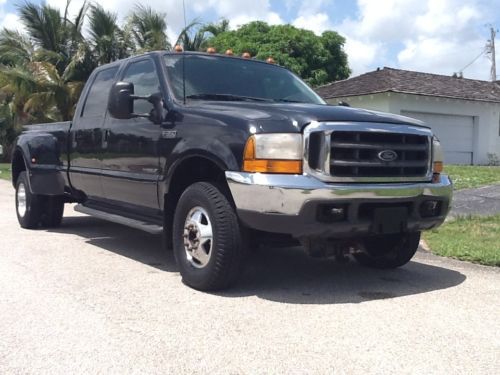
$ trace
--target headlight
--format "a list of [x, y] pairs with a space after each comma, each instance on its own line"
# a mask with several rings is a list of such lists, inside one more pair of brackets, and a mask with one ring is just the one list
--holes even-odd
[[244, 153], [243, 171], [248, 172], [277, 173], [298, 174], [302, 174], [302, 134], [282, 133], [280, 134], [257, 134], [252, 136], [247, 140]]
[[435, 137], [434, 135], [432, 144], [433, 166], [433, 173], [441, 173], [443, 170], [443, 164], [444, 156], [442, 147], [437, 137]]

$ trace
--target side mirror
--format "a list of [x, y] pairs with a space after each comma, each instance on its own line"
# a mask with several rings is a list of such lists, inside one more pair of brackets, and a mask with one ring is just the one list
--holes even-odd
[[[134, 95], [134, 87], [133, 83], [125, 82], [116, 82], [111, 88], [108, 101], [108, 109], [112, 117], [119, 119], [129, 119], [139, 117], [147, 118], [155, 124], [161, 124], [163, 121], [164, 112], [162, 95], [158, 93], [143, 97]], [[134, 113], [134, 100], [144, 100], [150, 102], [153, 106], [153, 110], [149, 113]]]
[[111, 88], [109, 95], [108, 104], [108, 109], [111, 115], [112, 116], [118, 119], [129, 119], [135, 117], [133, 114], [133, 102], [134, 86], [132, 83], [124, 82], [116, 82]]

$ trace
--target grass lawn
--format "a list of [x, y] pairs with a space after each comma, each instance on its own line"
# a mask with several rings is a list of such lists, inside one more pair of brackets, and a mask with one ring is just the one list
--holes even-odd
[[0, 179], [9, 180], [10, 182], [11, 178], [10, 164], [2, 163], [0, 163]]
[[456, 190], [468, 188], [472, 188], [496, 183], [500, 183], [500, 166], [469, 166], [449, 165], [445, 165], [445, 173], [449, 174], [454, 184], [454, 189]]
[[433, 253], [440, 255], [473, 262], [491, 266], [500, 266], [500, 214], [487, 217], [460, 217], [444, 224], [438, 228], [424, 233], [424, 239], [428, 244]]

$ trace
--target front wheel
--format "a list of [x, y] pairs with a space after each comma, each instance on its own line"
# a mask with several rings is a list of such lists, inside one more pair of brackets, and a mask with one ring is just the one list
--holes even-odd
[[244, 247], [242, 242], [238, 220], [234, 210], [225, 196], [217, 187], [210, 183], [204, 182], [198, 182], [188, 187], [181, 196], [174, 215], [173, 236], [173, 250], [184, 283], [196, 289], [207, 291], [227, 288], [235, 282], [241, 271], [244, 255]]
[[395, 268], [402, 266], [410, 261], [418, 249], [420, 238], [420, 232], [388, 235], [366, 238], [364, 242], [364, 252], [354, 254], [355, 259], [361, 264], [369, 267], [382, 269]]

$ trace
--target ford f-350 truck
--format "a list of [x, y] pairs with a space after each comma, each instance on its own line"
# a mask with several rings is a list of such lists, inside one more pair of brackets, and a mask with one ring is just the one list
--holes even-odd
[[299, 78], [283, 67], [252, 59], [208, 53], [174, 52], [154, 52], [101, 66], [94, 71], [86, 84], [76, 108], [73, 121], [30, 126], [17, 138], [12, 157], [12, 183], [16, 190], [16, 213], [22, 228], [54, 227], [61, 224], [65, 203], [77, 203], [77, 211], [154, 233], [164, 233], [167, 245], [171, 245], [184, 282], [193, 288], [207, 290], [226, 288], [234, 283], [241, 272], [247, 249], [261, 239], [272, 240], [274, 244], [301, 243], [311, 255], [345, 257], [352, 256], [364, 266], [392, 268], [407, 264], [417, 249], [421, 231], [437, 227], [443, 222], [449, 209], [452, 195], [452, 183], [443, 172], [443, 156], [440, 143], [425, 124], [407, 117], [327, 104]]

